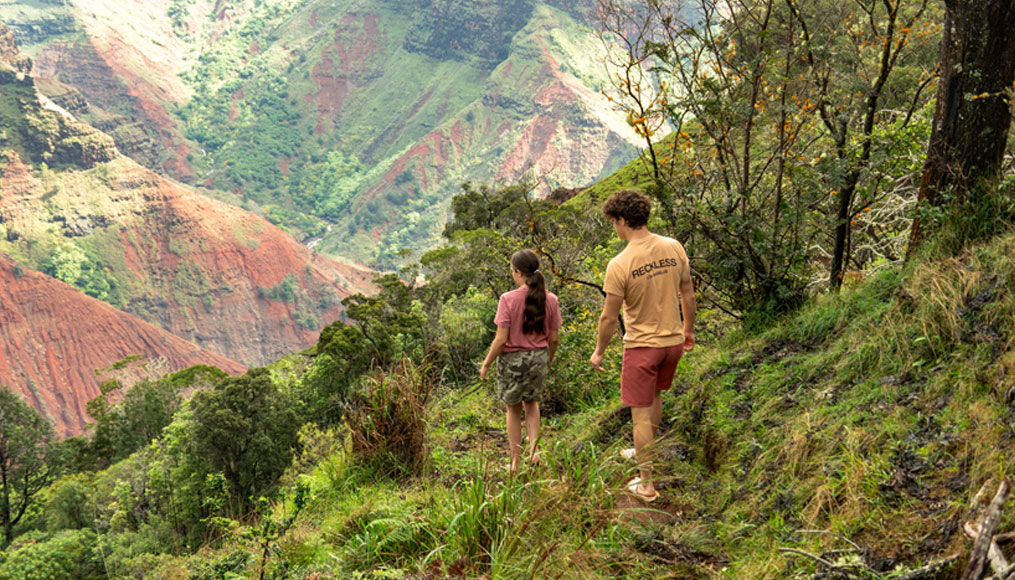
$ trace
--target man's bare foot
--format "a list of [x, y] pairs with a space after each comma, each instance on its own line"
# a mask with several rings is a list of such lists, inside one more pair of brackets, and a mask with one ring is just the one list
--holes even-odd
[[641, 478], [636, 478], [627, 483], [627, 487], [628, 491], [636, 496], [640, 499], [646, 502], [653, 502], [659, 497], [659, 493], [654, 488], [651, 482], [642, 482]]

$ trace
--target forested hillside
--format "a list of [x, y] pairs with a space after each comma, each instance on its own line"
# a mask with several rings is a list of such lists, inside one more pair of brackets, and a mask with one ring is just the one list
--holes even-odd
[[[971, 580], [1008, 577], [1015, 516], [1007, 500], [1015, 422], [1015, 187], [1011, 135], [1015, 56], [1015, 6], [1001, 2], [894, 0], [863, 2], [740, 0], [724, 4], [598, 1], [595, 31], [611, 41], [612, 83], [603, 89], [645, 145], [639, 157], [586, 190], [560, 189], [541, 199], [528, 182], [465, 184], [451, 200], [439, 245], [343, 301], [345, 319], [325, 327], [314, 345], [232, 378], [203, 365], [161, 377], [121, 376], [91, 404], [96, 419], [90, 436], [55, 442], [48, 424], [3, 389], [15, 485], [8, 486], [0, 578], [581, 578]], [[681, 239], [689, 255], [698, 306], [695, 348], [684, 355], [664, 402], [653, 452], [658, 499], [649, 504], [628, 486], [638, 467], [620, 452], [631, 444], [631, 411], [619, 402], [622, 346], [615, 336], [601, 372], [590, 365], [604, 299], [603, 269], [625, 246], [601, 211], [603, 200], [628, 186], [644, 190], [653, 201], [649, 230]], [[498, 297], [516, 286], [508, 264], [519, 248], [533, 248], [562, 309], [560, 341], [541, 403], [540, 459], [510, 473], [503, 405], [476, 369], [493, 340]], [[499, 28], [453, 37], [485, 56], [497, 54]]]
[[591, 11], [588, 2], [550, 4], [528, 0], [471, 0], [463, 2], [313, 1], [276, 0], [221, 3], [204, 0], [147, 2], [125, 11], [115, 2], [77, 0], [67, 3], [17, 3], [6, 18], [35, 62], [41, 90], [114, 137], [121, 150], [146, 166], [202, 188], [230, 193], [222, 198], [262, 214], [300, 238], [323, 237], [314, 248], [328, 255], [348, 257], [375, 267], [391, 268], [406, 262], [402, 249], [414, 256], [438, 243], [449, 201], [462, 182], [508, 182], [529, 174], [544, 194], [557, 186], [586, 186], [636, 155], [637, 136], [598, 91], [608, 78], [601, 61], [602, 44], [578, 23]]

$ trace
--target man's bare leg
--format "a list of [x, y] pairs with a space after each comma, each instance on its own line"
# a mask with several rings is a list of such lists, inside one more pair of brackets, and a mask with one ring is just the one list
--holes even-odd
[[652, 405], [652, 424], [653, 428], [652, 435], [654, 441], [658, 435], [658, 429], [661, 424], [662, 416], [661, 392], [657, 390], [654, 397]]
[[656, 495], [656, 491], [651, 480], [653, 470], [651, 445], [654, 441], [656, 432], [661, 418], [661, 403], [660, 392], [657, 391], [651, 405], [647, 407], [631, 407], [636, 457], [639, 465], [640, 483], [637, 489], [638, 493], [648, 497]]
[[513, 473], [517, 473], [520, 463], [521, 431], [521, 421], [522, 403], [518, 403], [513, 405], [507, 405], [506, 415], [506, 419], [509, 448], [511, 460], [509, 469]]
[[529, 445], [528, 454], [530, 461], [534, 464], [539, 462], [536, 456], [536, 447], [538, 442], [540, 425], [540, 410], [538, 401], [524, 401], [525, 422]]

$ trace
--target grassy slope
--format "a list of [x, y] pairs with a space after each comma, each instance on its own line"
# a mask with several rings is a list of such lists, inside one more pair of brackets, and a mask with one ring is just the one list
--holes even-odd
[[[600, 180], [567, 202], [573, 205], [598, 211], [600, 204], [608, 197], [617, 191], [629, 188], [645, 190], [651, 187], [653, 183], [651, 160], [646, 148], [642, 153], [619, 169]], [[667, 149], [672, 140], [672, 132], [655, 143], [653, 148], [661, 155], [660, 151]]]
[[[777, 548], [790, 547], [813, 553], [849, 546], [829, 534], [799, 534], [800, 529], [827, 530], [863, 546], [867, 562], [889, 576], [895, 566], [910, 567], [968, 549], [970, 544], [955, 527], [967, 519], [970, 496], [986, 482], [1013, 474], [1007, 451], [1015, 434], [1015, 417], [1008, 401], [1014, 384], [1015, 272], [1015, 234], [1009, 233], [956, 259], [915, 264], [906, 271], [885, 270], [838, 296], [821, 296], [789, 318], [760, 333], [735, 332], [717, 344], [701, 344], [681, 365], [674, 394], [667, 394], [657, 465], [662, 499], [647, 509], [622, 491], [633, 470], [616, 453], [628, 443], [630, 424], [615, 391], [620, 352], [614, 343], [606, 375], [586, 376], [576, 388], [590, 400], [584, 411], [544, 417], [544, 465], [513, 480], [506, 479], [502, 411], [485, 390], [445, 392], [430, 409], [433, 460], [430, 472], [402, 484], [379, 478], [355, 464], [344, 451], [310, 454], [288, 478], [309, 481], [316, 498], [280, 544], [275, 566], [285, 562], [306, 574], [344, 577], [356, 570], [365, 577], [399, 577], [405, 573], [460, 571], [470, 576], [596, 578], [809, 578], [815, 572], [812, 560], [788, 557]], [[582, 366], [592, 344], [594, 315], [571, 322], [559, 355], [560, 365]], [[244, 550], [239, 529], [236, 540], [194, 557], [205, 563]], [[1011, 530], [1012, 516], [1005, 516], [1000, 530]]]

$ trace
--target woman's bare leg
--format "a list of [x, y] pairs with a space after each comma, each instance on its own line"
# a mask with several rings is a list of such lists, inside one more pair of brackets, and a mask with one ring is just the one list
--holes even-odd
[[533, 464], [537, 463], [538, 460], [535, 455], [539, 438], [540, 422], [540, 414], [539, 401], [524, 401], [525, 422], [529, 445], [528, 454]]
[[511, 456], [510, 471], [516, 473], [520, 464], [521, 430], [521, 421], [522, 403], [518, 403], [513, 405], [507, 405], [506, 419], [510, 458]]

